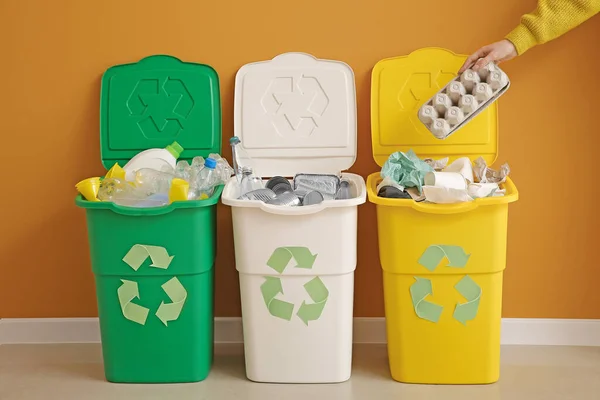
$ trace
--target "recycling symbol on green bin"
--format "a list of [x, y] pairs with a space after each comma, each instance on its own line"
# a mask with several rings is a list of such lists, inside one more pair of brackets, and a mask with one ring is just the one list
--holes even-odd
[[[177, 277], [173, 277], [160, 286], [171, 300], [171, 304], [162, 302], [155, 313], [155, 316], [160, 319], [165, 326], [168, 326], [168, 322], [177, 320], [179, 318], [187, 297], [187, 292]], [[164, 247], [136, 244], [128, 252], [122, 260], [131, 267], [134, 271], [138, 270], [148, 257], [152, 260], [150, 267], [167, 270], [174, 256], [170, 256]], [[137, 281], [121, 279], [122, 284], [117, 290], [120, 306], [124, 317], [129, 320], [144, 326], [150, 310], [133, 302], [135, 298], [140, 299]]]
[[126, 104], [131, 116], [138, 119], [137, 124], [146, 137], [153, 138], [175, 137], [182, 130], [195, 105], [194, 100], [183, 80], [169, 77], [163, 79], [140, 79], [127, 99]]
[[[329, 291], [319, 277], [316, 277], [304, 284], [305, 290], [314, 303], [307, 303], [303, 301], [295, 315], [299, 318], [308, 326], [309, 322], [318, 320], [321, 316], [327, 302]], [[280, 277], [265, 276], [265, 281], [261, 286], [261, 292], [266, 306], [270, 314], [278, 318], [291, 321], [295, 306], [294, 304], [277, 298], [279, 294], [284, 294]], [[317, 254], [312, 255], [308, 248], [304, 247], [278, 247], [273, 253], [267, 262], [268, 266], [280, 274], [283, 272], [293, 258], [297, 264], [294, 268], [312, 269], [317, 256]]]
[[[461, 268], [465, 267], [470, 257], [461, 246], [437, 245], [433, 245], [428, 247], [419, 260], [418, 263], [430, 271], [433, 272], [444, 259], [448, 260], [447, 267]], [[469, 276], [465, 275], [454, 287], [467, 301], [464, 303], [458, 303], [455, 307], [453, 318], [465, 325], [469, 321], [475, 319], [478, 311], [482, 291], [480, 286]], [[416, 282], [410, 286], [410, 293], [414, 309], [418, 317], [432, 322], [437, 323], [443, 311], [443, 307], [437, 304], [425, 300], [427, 296], [433, 295], [433, 289], [431, 280], [425, 278], [415, 277]]]

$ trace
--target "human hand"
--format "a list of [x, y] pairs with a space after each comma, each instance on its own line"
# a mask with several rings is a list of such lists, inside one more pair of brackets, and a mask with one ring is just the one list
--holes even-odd
[[473, 70], [476, 71], [484, 67], [491, 62], [498, 64], [501, 62], [510, 60], [516, 57], [518, 54], [513, 43], [506, 39], [499, 41], [483, 47], [478, 50], [467, 59], [461, 68], [458, 73], [460, 74], [467, 69], [472, 67]]

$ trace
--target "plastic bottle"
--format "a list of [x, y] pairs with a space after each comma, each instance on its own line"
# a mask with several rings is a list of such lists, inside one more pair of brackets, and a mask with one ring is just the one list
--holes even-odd
[[243, 148], [241, 144], [241, 140], [236, 136], [234, 136], [229, 141], [232, 148], [233, 169], [239, 184], [241, 185], [242, 181], [243, 173], [243, 168], [250, 168], [258, 179], [262, 181], [256, 170], [252, 159]]
[[154, 169], [160, 171], [164, 167], [165, 163], [169, 164], [172, 168], [176, 167], [177, 158], [178, 158], [184, 149], [176, 142], [174, 142], [163, 149], [154, 148], [143, 151], [134, 156], [123, 168], [126, 174], [125, 179], [132, 182], [135, 178], [136, 171], [145, 168]]
[[214, 153], [210, 153], [209, 157], [215, 159], [217, 163], [216, 171], [219, 178], [219, 184], [225, 184], [234, 173], [233, 168], [232, 169], [227, 160], [223, 158], [218, 154]]
[[168, 193], [171, 185], [171, 183], [175, 176], [166, 172], [163, 172], [148, 168], [142, 168], [135, 173], [135, 183], [138, 188], [143, 191], [149, 196], [158, 193]]
[[240, 196], [244, 195], [255, 190], [262, 189], [263, 187], [262, 180], [254, 174], [253, 169], [245, 165], [242, 169], [242, 177], [240, 185]]
[[205, 167], [201, 171], [196, 180], [195, 193], [196, 199], [204, 199], [209, 198], [212, 194], [216, 185], [217, 179], [216, 169], [217, 164], [216, 160], [208, 157], [205, 161]]
[[340, 185], [335, 197], [336, 200], [344, 200], [353, 198], [350, 183], [349, 181], [344, 180], [340, 182]]
[[175, 177], [178, 178], [183, 179], [189, 182], [191, 175], [191, 167], [187, 161], [185, 160], [181, 160], [177, 162], [175, 170]]
[[138, 190], [135, 186], [128, 182], [117, 178], [105, 178], [101, 183], [98, 193], [98, 199], [102, 201], [109, 201], [120, 205], [129, 206], [133, 206], [137, 203], [146, 198], [148, 196], [142, 191]]

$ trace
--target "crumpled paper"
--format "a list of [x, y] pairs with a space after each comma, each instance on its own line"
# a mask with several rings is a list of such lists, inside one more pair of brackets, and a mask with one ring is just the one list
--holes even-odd
[[460, 173], [465, 179], [469, 184], [474, 182], [474, 173], [472, 163], [468, 157], [462, 157], [457, 159], [452, 163], [443, 169], [443, 172], [453, 172]]
[[493, 197], [497, 197], [505, 195], [505, 190], [500, 190], [498, 183], [475, 183], [469, 185], [467, 190], [470, 197], [474, 199], [478, 198]]
[[469, 196], [467, 190], [433, 186], [423, 186], [423, 192], [427, 202], [439, 204], [451, 204], [465, 202], [469, 202], [473, 200], [473, 198]]
[[449, 161], [449, 157], [445, 157], [445, 158], [437, 160], [429, 159], [425, 159], [424, 162], [425, 162], [429, 165], [436, 171], [442, 171], [447, 165]]
[[401, 152], [396, 152], [390, 155], [390, 156], [384, 165], [381, 172], [381, 177], [385, 179], [388, 177], [392, 179], [400, 185], [405, 187], [405, 188], [416, 187], [420, 194], [422, 191], [423, 181], [426, 174], [433, 171], [433, 167], [422, 160], [411, 150], [405, 153]]
[[500, 184], [505, 182], [507, 177], [510, 173], [510, 166], [506, 163], [501, 166], [499, 170], [494, 170], [488, 167], [486, 161], [481, 157], [480, 157], [474, 161], [474, 166], [473, 170], [475, 177], [475, 182], [480, 183], [495, 183]]

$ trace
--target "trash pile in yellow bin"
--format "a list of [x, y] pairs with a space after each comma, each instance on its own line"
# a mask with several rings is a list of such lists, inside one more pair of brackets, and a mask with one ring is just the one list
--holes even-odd
[[232, 176], [233, 170], [226, 160], [218, 154], [211, 154], [205, 159], [199, 156], [193, 158], [191, 164], [184, 160], [176, 161], [184, 150], [176, 141], [163, 149], [151, 149], [140, 152], [122, 167], [117, 163], [107, 172], [104, 178], [96, 177], [85, 179], [76, 184], [76, 188], [87, 201], [103, 201], [112, 202], [119, 205], [140, 208], [162, 207], [176, 201], [200, 200], [209, 198], [214, 192], [215, 187], [222, 185]]
[[391, 154], [381, 171], [382, 182], [377, 187], [378, 196], [387, 198], [410, 199], [420, 202], [422, 201], [441, 204], [451, 204], [472, 201], [478, 198], [504, 196], [505, 191], [501, 186], [506, 180], [510, 172], [509, 164], [503, 164], [498, 171], [488, 167], [484, 159], [480, 157], [473, 162], [467, 157], [458, 158], [448, 166], [448, 157], [440, 160], [421, 159], [411, 150], [407, 152], [398, 152]]

